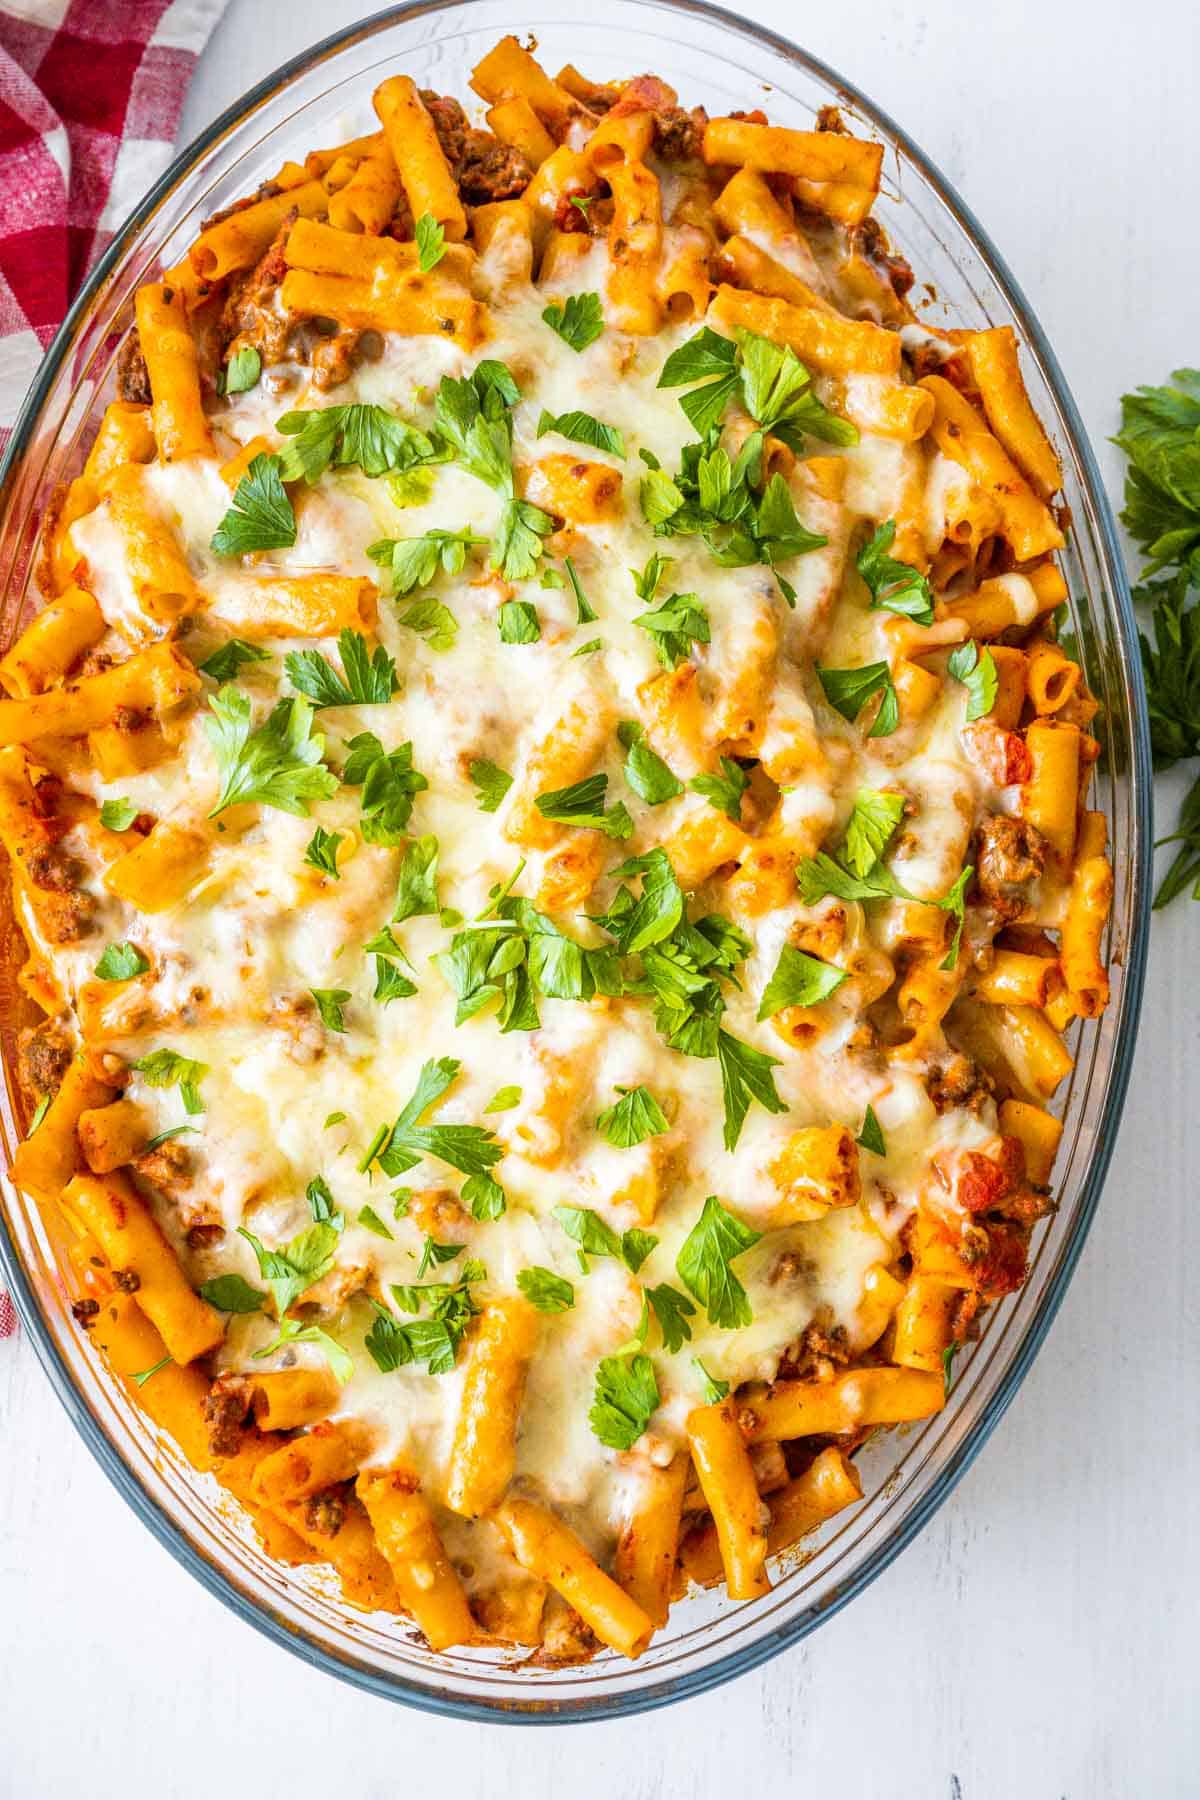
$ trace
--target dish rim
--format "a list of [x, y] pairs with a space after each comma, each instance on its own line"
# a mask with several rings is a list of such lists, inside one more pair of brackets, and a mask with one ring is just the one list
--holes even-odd
[[[1137, 834], [1128, 938], [1123, 950], [1125, 1029], [1116, 1042], [1107, 1081], [1109, 1105], [1081, 1185], [1072, 1228], [1035, 1316], [973, 1425], [899, 1524], [827, 1601], [800, 1609], [787, 1623], [699, 1668], [672, 1675], [651, 1689], [605, 1695], [585, 1707], [549, 1701], [490, 1705], [447, 1692], [416, 1688], [311, 1642], [254, 1599], [191, 1541], [146, 1487], [94, 1417], [43, 1320], [36, 1295], [0, 1207], [0, 1272], [43, 1370], [83, 1442], [130, 1509], [185, 1570], [243, 1621], [308, 1664], [366, 1692], [436, 1716], [496, 1724], [579, 1724], [648, 1712], [702, 1694], [767, 1663], [831, 1618], [875, 1580], [922, 1531], [981, 1452], [1029, 1371], [1056, 1317], [1089, 1233], [1115, 1148], [1136, 1048], [1148, 951], [1153, 841], [1152, 769], [1148, 714], [1130, 588], [1113, 513], [1085, 427], [1054, 350], [1003, 256], [959, 193], [910, 135], [880, 106], [838, 71], [782, 34], [712, 0], [626, 0], [641, 9], [702, 17], [792, 61], [848, 99], [872, 128], [880, 130], [904, 151], [968, 239], [1037, 355], [1063, 420], [1096, 521], [1096, 544], [1115, 606], [1114, 621], [1129, 701], [1130, 764], [1124, 777]], [[20, 409], [0, 463], [0, 513], [8, 507], [12, 479], [71, 345], [74, 329], [145, 223], [217, 142], [291, 81], [345, 48], [404, 20], [473, 6], [477, 0], [407, 0], [359, 19], [285, 61], [245, 92], [182, 149], [114, 234], [58, 328]]]

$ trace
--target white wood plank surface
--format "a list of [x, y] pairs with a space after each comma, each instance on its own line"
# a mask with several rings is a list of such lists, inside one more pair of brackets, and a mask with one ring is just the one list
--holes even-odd
[[[317, 1675], [239, 1624], [184, 1574], [125, 1509], [80, 1445], [24, 1342], [0, 1344], [0, 1800], [54, 1800], [79, 1793], [188, 1800], [217, 1791], [391, 1797], [399, 1791], [631, 1800], [684, 1796], [834, 1794], [845, 1800], [1168, 1800], [1200, 1794], [1195, 1638], [1200, 1566], [1195, 1490], [1200, 1482], [1200, 1327], [1193, 1274], [1200, 1256], [1196, 1131], [1200, 907], [1182, 904], [1156, 924], [1141, 1046], [1121, 1141], [1099, 1217], [1068, 1298], [1033, 1373], [979, 1461], [927, 1532], [870, 1591], [799, 1649], [725, 1690], [651, 1718], [566, 1732], [450, 1724], [399, 1710]], [[937, 0], [842, 0], [822, 8], [749, 0], [747, 10], [826, 57], [903, 122], [957, 184], [1006, 255], [1055, 345], [1112, 483], [1118, 459], [1106, 445], [1121, 390], [1200, 359], [1200, 30], [1191, 0], [1008, 0], [1003, 7]], [[200, 66], [184, 117], [185, 138], [285, 57], [357, 15], [349, 0], [233, 0]], [[1179, 791], [1166, 787], [1160, 817], [1170, 818]]]

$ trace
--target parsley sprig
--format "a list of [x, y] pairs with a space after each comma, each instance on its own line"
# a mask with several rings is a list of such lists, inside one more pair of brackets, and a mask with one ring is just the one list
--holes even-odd
[[260, 727], [252, 728], [252, 704], [248, 694], [229, 684], [209, 699], [212, 716], [203, 722], [216, 758], [221, 784], [219, 797], [209, 816], [214, 818], [231, 805], [256, 802], [302, 817], [307, 815], [311, 801], [330, 797], [338, 787], [337, 777], [323, 764], [324, 738], [313, 730], [313, 709], [303, 697], [280, 700]]

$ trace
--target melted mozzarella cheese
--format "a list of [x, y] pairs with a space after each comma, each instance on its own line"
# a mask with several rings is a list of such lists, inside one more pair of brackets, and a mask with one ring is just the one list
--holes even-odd
[[[302, 819], [264, 805], [222, 817], [206, 877], [185, 905], [140, 918], [107, 901], [107, 935], [134, 938], [155, 966], [158, 1028], [120, 1046], [132, 1058], [163, 1042], [205, 1062], [203, 1130], [188, 1139], [198, 1191], [226, 1232], [218, 1245], [189, 1249], [176, 1210], [159, 1200], [159, 1213], [196, 1282], [233, 1269], [260, 1286], [256, 1255], [237, 1227], [279, 1246], [310, 1222], [305, 1186], [323, 1176], [346, 1220], [335, 1256], [346, 1294], [323, 1321], [355, 1359], [339, 1411], [372, 1427], [375, 1459], [414, 1458], [436, 1493], [444, 1484], [462, 1386], [462, 1367], [435, 1377], [416, 1364], [382, 1374], [362, 1341], [373, 1316], [361, 1297], [415, 1281], [424, 1233], [361, 1154], [379, 1124], [394, 1119], [429, 1058], [454, 1056], [462, 1072], [435, 1112], [440, 1123], [491, 1124], [507, 1147], [496, 1173], [509, 1199], [504, 1217], [455, 1232], [487, 1271], [478, 1295], [513, 1293], [521, 1270], [542, 1266], [573, 1282], [575, 1307], [545, 1320], [523, 1407], [517, 1471], [603, 1550], [618, 1526], [628, 1459], [604, 1447], [588, 1425], [596, 1365], [638, 1330], [642, 1283], [681, 1286], [675, 1259], [711, 1192], [763, 1237], [736, 1265], [754, 1311], [750, 1326], [729, 1332], [694, 1314], [692, 1341], [673, 1357], [649, 1340], [663, 1399], [648, 1444], [677, 1443], [704, 1387], [694, 1357], [720, 1380], [768, 1379], [813, 1320], [842, 1329], [852, 1350], [863, 1345], [860, 1311], [866, 1269], [895, 1257], [898, 1230], [922, 1193], [932, 1156], [994, 1134], [994, 1113], [936, 1115], [918, 1074], [856, 1044], [859, 1011], [843, 997], [829, 1006], [829, 1029], [806, 1048], [789, 1048], [755, 1015], [782, 948], [805, 911], [797, 901], [742, 924], [754, 938], [741, 989], [727, 988], [726, 1029], [772, 1057], [784, 1115], [752, 1106], [735, 1151], [725, 1148], [719, 1065], [667, 1049], [647, 1000], [541, 1001], [538, 1030], [501, 1034], [492, 1009], [455, 1026], [455, 1001], [433, 960], [452, 934], [436, 917], [397, 926], [419, 992], [384, 1006], [372, 999], [376, 968], [362, 947], [390, 918], [401, 852], [362, 841], [359, 791], [345, 786]], [[847, 452], [845, 505], [797, 496], [798, 510], [830, 543], [784, 567], [797, 604], [786, 609], [768, 569], [718, 566], [699, 537], [653, 538], [637, 504], [641, 449], [672, 470], [692, 432], [675, 396], [655, 386], [665, 356], [687, 333], [637, 340], [610, 330], [580, 356], [541, 322], [546, 295], [528, 290], [505, 301], [486, 354], [507, 363], [523, 391], [513, 419], [518, 491], [537, 458], [565, 450], [620, 470], [625, 488], [618, 518], [574, 528], [573, 558], [597, 622], [579, 625], [570, 586], [505, 585], [478, 553], [432, 588], [458, 621], [456, 643], [442, 652], [400, 622], [406, 605], [381, 602], [377, 637], [395, 660], [402, 688], [388, 705], [326, 708], [317, 719], [335, 769], [351, 737], [369, 730], [390, 750], [408, 742], [428, 786], [415, 799], [411, 830], [438, 838], [440, 902], [470, 920], [519, 860], [503, 831], [509, 810], [481, 811], [467, 769], [479, 757], [515, 772], [568, 698], [643, 720], [645, 684], [661, 671], [630, 576], [657, 550], [673, 559], [663, 592], [697, 593], [711, 618], [711, 644], [694, 646], [702, 696], [711, 706], [726, 691], [756, 610], [772, 619], [780, 644], [764, 726], [766, 759], [798, 730], [820, 735], [824, 758], [782, 795], [779, 825], [828, 840], [861, 787], [898, 783], [916, 803], [895, 867], [915, 893], [936, 897], [954, 881], [981, 798], [980, 777], [958, 748], [962, 695], [951, 686], [924, 721], [873, 741], [823, 706], [813, 664], [845, 666], [888, 654], [881, 621], [844, 577], [846, 544], [858, 518], [886, 519], [918, 469], [913, 447], [869, 435]], [[297, 543], [239, 566], [209, 546], [230, 494], [212, 467], [195, 464], [146, 471], [147, 492], [177, 531], [214, 613], [231, 620], [251, 572], [378, 574], [365, 549], [375, 538], [496, 529], [498, 496], [460, 467], [439, 466], [428, 500], [402, 508], [386, 483], [347, 469], [294, 491]], [[797, 1127], [841, 1120], [856, 1129], [872, 1104], [889, 1146], [859, 1205], [783, 1231], [766, 1229], [778, 1196], [769, 1167]], [[469, 359], [436, 338], [386, 338], [383, 355], [335, 392], [335, 403], [372, 402], [428, 425], [438, 379], [469, 372]], [[179, 821], [208, 814], [220, 787], [212, 746], [199, 716], [184, 730], [174, 762], [91, 789]], [[586, 1274], [552, 1209], [563, 1203], [592, 1207], [618, 1232], [645, 1222], [660, 1240], [637, 1278], [613, 1258], [592, 1258]], [[73, 528], [110, 625], [124, 631], [136, 611], [119, 542], [102, 509]], [[597, 1113], [638, 1082], [658, 1096], [672, 1122], [667, 1147], [612, 1148], [594, 1129]], [[635, 833], [606, 862], [650, 849], [701, 802], [691, 795], [652, 810], [624, 791], [615, 737], [599, 763], [631, 807]], [[246, 1372], [322, 1355], [309, 1343], [257, 1357], [275, 1334], [269, 1319], [233, 1318], [221, 1363]], [[541, 414], [586, 410], [625, 434], [624, 460], [539, 432]], [[228, 451], [273, 428], [280, 406], [264, 384], [230, 401], [216, 423]], [[260, 721], [286, 686], [282, 640], [238, 678]], [[529, 646], [502, 643], [496, 615], [514, 591], [537, 606], [542, 636]], [[350, 846], [335, 882], [302, 860], [316, 821]], [[180, 1121], [179, 1096], [134, 1077], [130, 1090], [158, 1131]], [[326, 1031], [313, 1016], [309, 989], [345, 992], [345, 1032]], [[461, 1176], [432, 1160], [403, 1177], [404, 1187], [459, 1193]], [[600, 247], [571, 273], [575, 290], [604, 289]], [[662, 1192], [652, 1219], [642, 1222], [631, 1197], [655, 1177]], [[189, 645], [198, 661], [222, 636], [200, 620]], [[516, 1108], [488, 1115], [497, 1088], [521, 1088]], [[555, 1079], [572, 1090], [561, 1116], [545, 1102]], [[691, 910], [730, 909], [718, 883]], [[601, 935], [579, 916], [561, 923], [585, 943]], [[532, 856], [517, 892], [534, 893], [542, 859]], [[603, 878], [589, 912], [611, 900], [616, 882]], [[361, 1223], [366, 1206], [385, 1223], [387, 1237]], [[454, 1279], [458, 1260], [423, 1279]], [[327, 404], [315, 390], [288, 404]], [[594, 637], [602, 651], [574, 657]]]

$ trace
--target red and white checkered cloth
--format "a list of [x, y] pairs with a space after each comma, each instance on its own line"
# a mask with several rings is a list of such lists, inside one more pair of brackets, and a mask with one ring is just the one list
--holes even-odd
[[[121, 222], [166, 167], [171, 157], [183, 99], [196, 61], [227, 0], [0, 0], [0, 448], [7, 438], [43, 354], [92, 264]], [[16, 1315], [8, 1297], [0, 1291], [0, 1338], [16, 1330]]]

